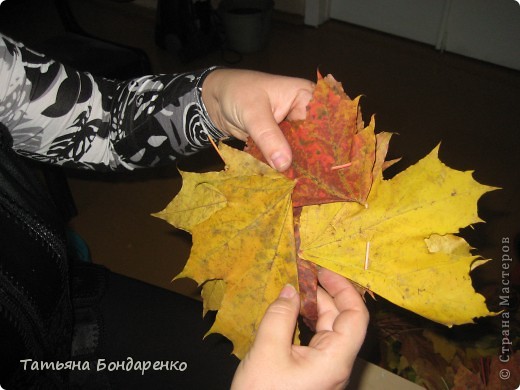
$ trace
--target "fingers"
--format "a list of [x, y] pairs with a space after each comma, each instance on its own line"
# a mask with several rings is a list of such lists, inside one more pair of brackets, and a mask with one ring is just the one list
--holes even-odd
[[362, 335], [360, 332], [360, 337], [364, 338], [364, 330], [368, 326], [369, 314], [363, 300], [352, 284], [343, 277], [333, 272], [326, 269], [320, 269], [318, 277], [321, 284], [326, 291], [322, 290], [318, 292], [318, 316], [317, 331], [325, 330], [351, 334], [356, 333], [356, 329], [363, 329]]
[[324, 268], [321, 268], [318, 277], [320, 283], [327, 292], [332, 296], [339, 311], [350, 310], [366, 310], [366, 307], [360, 295], [349, 281], [344, 277]]
[[213, 71], [206, 77], [202, 90], [202, 98], [211, 119], [220, 130], [239, 139], [246, 140], [249, 135], [260, 149], [266, 160], [273, 168], [279, 171], [288, 169], [292, 161], [292, 153], [289, 145], [278, 125], [283, 119], [306, 119], [306, 108], [311, 98], [314, 87], [313, 83], [304, 79], [273, 75], [260, 72], [242, 70], [218, 69]]
[[343, 361], [342, 367], [345, 368], [348, 376], [357, 355], [365, 339], [369, 316], [367, 310], [361, 297], [352, 284], [343, 277], [325, 269], [320, 269], [319, 280], [324, 289], [318, 291], [318, 321], [316, 329], [316, 334], [309, 345], [319, 350], [325, 350], [337, 362]]
[[288, 114], [287, 115], [286, 119], [293, 121], [294, 120], [305, 120], [307, 116], [307, 107], [312, 98], [313, 93], [315, 86], [315, 84], [307, 80], [299, 79], [300, 86], [295, 95], [295, 97]]
[[254, 343], [254, 347], [264, 349], [282, 354], [288, 354], [292, 345], [296, 322], [299, 310], [299, 297], [294, 287], [287, 285], [282, 290], [279, 296], [267, 309], [258, 329]]
[[249, 115], [244, 115], [245, 126], [254, 142], [259, 148], [271, 167], [281, 172], [289, 168], [292, 161], [292, 153], [289, 144], [281, 131], [272, 114], [271, 108], [268, 104], [266, 100], [263, 108], [257, 106], [257, 109]]
[[333, 298], [324, 290], [320, 287], [318, 287], [318, 292], [317, 296], [318, 304], [318, 319], [316, 325], [316, 332], [327, 331], [333, 331], [333, 325], [335, 320], [339, 313], [339, 311], [336, 306]]
[[275, 170], [282, 171], [288, 169], [292, 161], [292, 152], [288, 142], [277, 124], [284, 119], [295, 120], [302, 120], [306, 118], [306, 108], [312, 96], [314, 84], [307, 80], [287, 77], [275, 77], [270, 83], [266, 83], [266, 93], [263, 106], [259, 95], [256, 100], [256, 109], [244, 114], [245, 128], [268, 162]]

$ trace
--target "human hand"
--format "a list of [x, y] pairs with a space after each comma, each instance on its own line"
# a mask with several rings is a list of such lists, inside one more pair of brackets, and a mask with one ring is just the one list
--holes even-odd
[[269, 306], [259, 327], [254, 343], [236, 371], [232, 385], [232, 389], [262, 390], [273, 389], [323, 390], [342, 389], [346, 386], [356, 357], [364, 340], [369, 318], [368, 312], [360, 295], [346, 279], [326, 269], [321, 269], [319, 276], [319, 280], [324, 289], [318, 288], [318, 319], [315, 333], [308, 346], [292, 345], [293, 336], [299, 309], [299, 296], [293, 286], [285, 286], [277, 300]]
[[308, 80], [245, 70], [218, 69], [211, 72], [204, 81], [202, 89], [202, 99], [209, 115], [215, 126], [225, 133], [244, 141], [250, 135], [272, 167], [280, 171], [284, 171], [290, 166], [292, 159], [292, 153], [289, 145], [278, 126], [283, 119], [296, 120], [306, 118], [306, 108], [312, 96], [314, 84]]

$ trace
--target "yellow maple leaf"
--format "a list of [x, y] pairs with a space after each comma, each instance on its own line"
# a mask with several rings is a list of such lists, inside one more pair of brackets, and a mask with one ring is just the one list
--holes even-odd
[[216, 279], [214, 280], [209, 280], [203, 284], [201, 294], [203, 301], [203, 316], [205, 316], [208, 311], [217, 311], [221, 308], [221, 304], [224, 296], [225, 290], [225, 281], [221, 279]]
[[481, 221], [477, 212], [477, 200], [485, 193], [496, 188], [479, 184], [472, 177], [472, 172], [461, 172], [450, 168], [438, 160], [438, 146], [427, 156], [390, 180], [377, 179], [368, 198], [367, 208], [354, 202], [328, 204], [304, 207], [301, 216], [301, 233], [300, 256], [321, 266], [337, 272], [394, 303], [434, 321], [448, 325], [469, 323], [476, 317], [491, 315], [486, 306], [484, 297], [474, 291], [469, 274], [470, 270], [484, 262], [471, 254], [469, 245], [461, 238], [451, 235], [461, 228]]
[[297, 287], [297, 277], [291, 196], [294, 186], [294, 182], [247, 154], [222, 144], [219, 149], [226, 164], [225, 171], [199, 174], [181, 173], [184, 180], [181, 191], [165, 210], [155, 215], [192, 233], [193, 246], [186, 266], [176, 278], [189, 277], [201, 285], [205, 283], [204, 294], [212, 300], [205, 304], [204, 311], [219, 308], [214, 324], [208, 333], [220, 333], [233, 342], [235, 355], [242, 359], [253, 342], [258, 325], [269, 304], [275, 300], [282, 287], [289, 282]]
[[273, 176], [280, 176], [266, 164], [259, 164], [257, 160], [245, 157], [234, 149], [222, 144], [220, 148], [220, 152], [227, 165], [224, 172], [209, 172], [202, 174], [184, 171], [180, 171], [183, 184], [179, 193], [165, 209], [152, 215], [165, 220], [178, 228], [191, 233], [193, 227], [205, 221], [214, 213], [227, 205], [226, 197], [219, 191], [215, 183], [242, 176], [256, 175]]

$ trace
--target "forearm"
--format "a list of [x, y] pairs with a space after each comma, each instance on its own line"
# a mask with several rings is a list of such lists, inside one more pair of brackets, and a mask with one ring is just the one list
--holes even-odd
[[94, 169], [114, 170], [153, 166], [170, 162], [180, 155], [189, 155], [209, 145], [208, 134], [213, 138], [219, 138], [223, 135], [212, 126], [201, 104], [199, 87], [207, 70], [183, 74], [146, 76], [135, 80], [119, 81], [97, 78], [87, 73], [80, 73], [36, 53], [0, 35], [0, 120], [11, 132], [13, 139], [13, 147], [18, 152], [33, 158], [56, 164]]

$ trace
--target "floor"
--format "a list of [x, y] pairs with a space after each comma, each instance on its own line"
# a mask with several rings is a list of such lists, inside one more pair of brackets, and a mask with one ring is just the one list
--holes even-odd
[[[201, 58], [185, 63], [175, 54], [159, 48], [154, 42], [155, 11], [138, 3], [116, 3], [103, 0], [73, 1], [74, 7], [84, 27], [96, 35], [143, 48], [149, 54], [156, 72], [175, 72], [216, 64], [315, 79], [317, 69], [324, 74], [330, 73], [343, 84], [346, 91], [351, 97], [363, 94], [362, 105], [365, 120], [376, 114], [376, 129], [399, 133], [391, 142], [389, 157], [403, 157], [390, 175], [414, 163], [441, 142], [440, 157], [447, 165], [460, 170], [473, 170], [476, 180], [503, 189], [485, 195], [479, 203], [480, 215], [488, 223], [476, 225], [474, 230], [466, 229], [463, 233], [484, 257], [498, 259], [482, 267], [476, 278], [483, 284], [495, 282], [500, 278], [501, 245], [503, 238], [518, 240], [520, 231], [520, 72], [437, 51], [431, 47], [336, 21], [329, 21], [318, 28], [305, 27], [298, 16], [277, 14], [273, 17], [268, 45], [261, 51], [238, 58], [230, 53], [216, 50]], [[191, 295], [196, 293], [196, 285], [186, 280], [171, 282], [172, 277], [181, 270], [189, 254], [190, 237], [149, 214], [163, 209], [180, 188], [180, 179], [173, 166], [155, 171], [145, 171], [132, 175], [113, 175], [106, 177], [71, 177], [71, 185], [79, 210], [74, 226], [89, 244], [94, 260], [116, 271], [159, 286]], [[210, 151], [196, 161], [182, 164], [185, 169], [203, 168], [215, 164], [215, 156]], [[231, 65], [229, 60], [240, 60]]]

